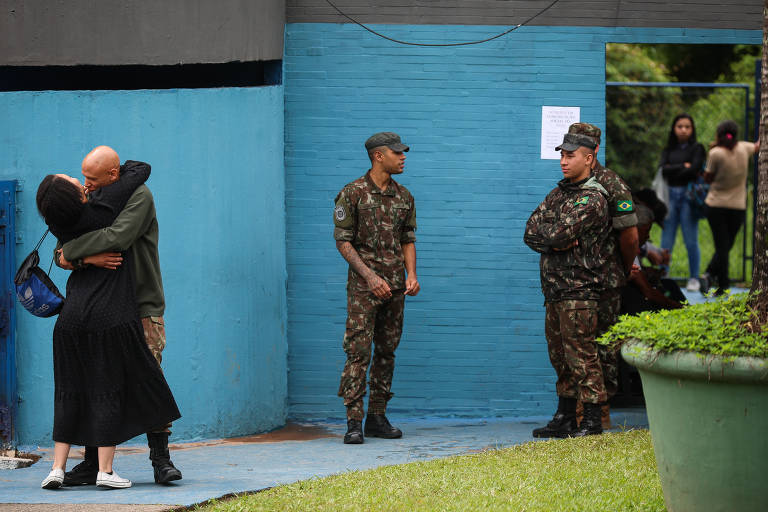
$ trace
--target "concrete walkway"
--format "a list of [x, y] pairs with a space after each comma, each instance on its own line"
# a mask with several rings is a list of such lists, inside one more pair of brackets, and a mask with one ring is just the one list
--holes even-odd
[[[119, 447], [114, 466], [119, 475], [133, 480], [133, 487], [125, 490], [104, 490], [94, 486], [64, 487], [54, 491], [40, 489], [40, 483], [50, 470], [52, 455], [51, 449], [36, 452], [43, 458], [29, 468], [0, 471], [0, 512], [121, 512], [129, 510], [139, 512], [158, 512], [180, 506], [188, 506], [233, 493], [253, 491], [306, 479], [343, 472], [476, 452], [490, 448], [499, 448], [531, 441], [531, 429], [545, 423], [550, 418], [499, 419], [393, 418], [392, 422], [404, 430], [404, 438], [397, 440], [369, 439], [362, 445], [344, 445], [341, 439], [347, 426], [341, 422], [290, 424], [282, 429], [266, 434], [242, 438], [172, 445], [173, 460], [183, 473], [183, 480], [165, 487], [154, 483], [146, 445], [130, 444]], [[643, 408], [612, 411], [613, 423], [627, 428], [646, 428], [647, 420]], [[68, 464], [70, 468], [80, 461], [81, 451], [76, 449]], [[123, 509], [113, 504], [131, 505]]]

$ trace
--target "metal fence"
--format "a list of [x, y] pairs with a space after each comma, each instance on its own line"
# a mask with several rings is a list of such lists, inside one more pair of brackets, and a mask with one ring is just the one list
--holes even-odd
[[[757, 140], [756, 129], [759, 118], [759, 92], [753, 102], [750, 102], [750, 86], [745, 84], [694, 83], [668, 82], [606, 82], [606, 165], [620, 174], [634, 190], [650, 186], [657, 169], [661, 153], [666, 143], [674, 116], [682, 112], [688, 112], [695, 121], [697, 140], [707, 148], [714, 139], [717, 125], [724, 120], [731, 119], [741, 127], [740, 139]], [[735, 244], [736, 254], [731, 253], [731, 275], [734, 281], [746, 281], [751, 274], [752, 244], [754, 234], [755, 190], [757, 161], [755, 156], [747, 187], [752, 206]], [[759, 79], [759, 68], [755, 74]], [[678, 245], [676, 251], [683, 251]], [[755, 89], [759, 91], [759, 81]]]

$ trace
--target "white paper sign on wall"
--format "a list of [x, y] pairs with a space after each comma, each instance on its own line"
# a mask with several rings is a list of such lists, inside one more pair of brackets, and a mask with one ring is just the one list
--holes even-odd
[[553, 149], [562, 143], [563, 137], [567, 132], [569, 126], [573, 123], [579, 122], [580, 116], [580, 107], [550, 106], [542, 106], [541, 145], [541, 159], [560, 159], [560, 153]]

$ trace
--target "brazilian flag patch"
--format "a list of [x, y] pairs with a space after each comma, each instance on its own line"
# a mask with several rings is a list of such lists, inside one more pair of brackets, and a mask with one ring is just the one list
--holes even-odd
[[618, 202], [617, 207], [617, 211], [622, 212], [631, 212], [633, 209], [633, 205], [632, 201], [628, 200], [623, 200]]
[[589, 200], [588, 196], [583, 196], [583, 197], [575, 201], [574, 200], [574, 205], [578, 206], [579, 205], [587, 205]]

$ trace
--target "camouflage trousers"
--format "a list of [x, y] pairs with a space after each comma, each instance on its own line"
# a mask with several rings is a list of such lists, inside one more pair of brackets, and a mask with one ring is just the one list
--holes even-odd
[[595, 341], [598, 322], [597, 301], [587, 301], [567, 300], [546, 304], [545, 332], [547, 340], [550, 360], [558, 378], [556, 386], [557, 395], [561, 397], [576, 398], [585, 403], [601, 403], [607, 400], [602, 370]]
[[338, 395], [344, 399], [348, 419], [362, 420], [364, 416], [363, 398], [366, 392], [365, 376], [370, 363], [369, 387], [370, 391], [368, 414], [385, 414], [387, 402], [394, 396], [390, 391], [394, 369], [395, 351], [399, 343], [402, 331], [405, 298], [403, 290], [394, 290], [391, 299], [379, 299], [369, 291], [349, 289], [347, 295], [347, 308], [348, 312], [343, 347], [347, 357], [345, 366], [342, 373]]
[[[621, 305], [621, 293], [619, 288], [613, 288], [604, 291], [601, 295], [598, 305], [598, 324], [596, 336], [600, 336], [618, 321]], [[604, 345], [598, 345], [598, 354], [603, 372], [604, 382], [608, 399], [614, 396], [618, 390], [619, 378], [620, 348], [611, 348]]]
[[[145, 340], [150, 351], [160, 366], [162, 360], [162, 353], [166, 344], [166, 338], [163, 317], [142, 317], [141, 321], [144, 332]], [[152, 431], [155, 433], [160, 432], [170, 432], [171, 422]]]
[[166, 338], [163, 317], [150, 317], [142, 317], [141, 320], [146, 342], [152, 354], [160, 365], [162, 361], [162, 351], [164, 350], [166, 343]]

